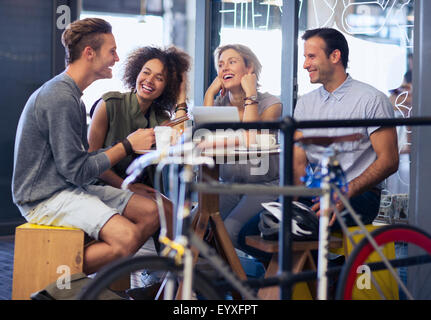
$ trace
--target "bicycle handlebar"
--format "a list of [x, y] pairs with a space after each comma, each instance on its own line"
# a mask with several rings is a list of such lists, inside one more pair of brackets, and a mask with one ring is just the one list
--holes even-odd
[[121, 187], [123, 189], [127, 189], [128, 185], [134, 182], [146, 167], [150, 165], [159, 163], [163, 160], [167, 164], [171, 163], [176, 164], [205, 165], [212, 167], [214, 166], [215, 162], [213, 158], [199, 155], [200, 149], [192, 142], [186, 142], [188, 143], [183, 143], [161, 150], [155, 150], [141, 156], [133, 161], [125, 172], [129, 175], [124, 180]]

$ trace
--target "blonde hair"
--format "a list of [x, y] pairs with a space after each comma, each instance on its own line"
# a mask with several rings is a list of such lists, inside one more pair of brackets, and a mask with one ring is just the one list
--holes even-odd
[[103, 45], [103, 38], [99, 35], [112, 33], [112, 26], [106, 21], [99, 18], [87, 18], [85, 19], [75, 21], [68, 25], [64, 32], [63, 32], [61, 40], [66, 52], [66, 65], [71, 63], [80, 58], [82, 52], [86, 46], [89, 46], [96, 51]]
[[261, 72], [262, 66], [260, 62], [257, 57], [250, 48], [244, 45], [240, 44], [230, 44], [228, 45], [224, 45], [217, 48], [214, 52], [215, 68], [217, 70], [220, 57], [223, 52], [229, 49], [233, 49], [239, 53], [243, 59], [246, 67], [254, 66], [254, 72], [256, 75], [257, 81], [259, 81], [259, 77]]

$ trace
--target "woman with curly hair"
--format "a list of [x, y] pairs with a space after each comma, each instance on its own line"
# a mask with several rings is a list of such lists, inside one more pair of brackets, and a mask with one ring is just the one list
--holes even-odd
[[[190, 65], [190, 57], [184, 52], [174, 47], [164, 50], [156, 47], [145, 46], [133, 51], [127, 58], [124, 71], [123, 82], [130, 91], [122, 93], [118, 92], [106, 92], [99, 101], [95, 103], [94, 113], [90, 112], [92, 119], [89, 131], [89, 152], [110, 146], [119, 141], [123, 141], [129, 134], [139, 128], [146, 128], [149, 135], [154, 136], [154, 127], [162, 124], [171, 119], [174, 112], [176, 118], [187, 115], [186, 94], [187, 80], [186, 75]], [[138, 155], [133, 155], [124, 159], [111, 169], [103, 173], [99, 178], [105, 184], [120, 188], [123, 180], [126, 176], [125, 170]], [[138, 183], [130, 185], [130, 190], [137, 193], [151, 196], [153, 191], [154, 168], [150, 168], [140, 176]]]

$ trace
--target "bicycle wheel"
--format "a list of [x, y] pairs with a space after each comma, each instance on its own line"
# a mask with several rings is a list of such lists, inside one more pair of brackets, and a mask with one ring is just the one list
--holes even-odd
[[[337, 291], [336, 298], [348, 300], [353, 299], [364, 299], [368, 300], [385, 299], [398, 299], [413, 298], [408, 291], [407, 293], [403, 288], [395, 279], [381, 259], [368, 239], [364, 238], [355, 248], [346, 263], [340, 276]], [[431, 261], [431, 238], [428, 234], [417, 228], [406, 225], [390, 225], [374, 230], [371, 235], [390, 261], [390, 263], [395, 269], [403, 284], [407, 286], [407, 278], [414, 279], [414, 274], [420, 271], [423, 274], [431, 275], [431, 265], [425, 265]], [[415, 285], [415, 292], [418, 296], [415, 298], [426, 299], [431, 298], [431, 286], [425, 283], [420, 289]]]
[[[82, 290], [78, 296], [78, 299], [85, 300], [96, 300], [102, 291], [110, 286], [114, 282], [126, 274], [130, 274], [132, 272], [145, 269], [150, 272], [154, 271], [169, 274], [169, 277], [173, 277], [177, 282], [182, 280], [182, 267], [175, 264], [174, 260], [166, 257], [150, 256], [142, 256], [138, 257], [131, 257], [119, 260], [102, 269], [90, 283], [87, 287]], [[199, 271], [195, 270], [193, 273], [193, 280], [192, 287], [195, 293], [201, 298], [211, 300], [218, 300], [224, 298], [217, 289], [206, 276]]]

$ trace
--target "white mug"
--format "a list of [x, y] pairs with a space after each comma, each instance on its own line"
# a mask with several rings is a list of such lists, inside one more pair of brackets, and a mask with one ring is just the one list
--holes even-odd
[[157, 150], [162, 150], [166, 148], [170, 147], [171, 143], [172, 131], [172, 127], [166, 126], [156, 126], [154, 129], [156, 142], [156, 146]]
[[256, 135], [256, 139], [257, 145], [260, 149], [270, 149], [276, 146], [277, 142], [277, 140], [274, 134], [258, 134], [260, 135]]

